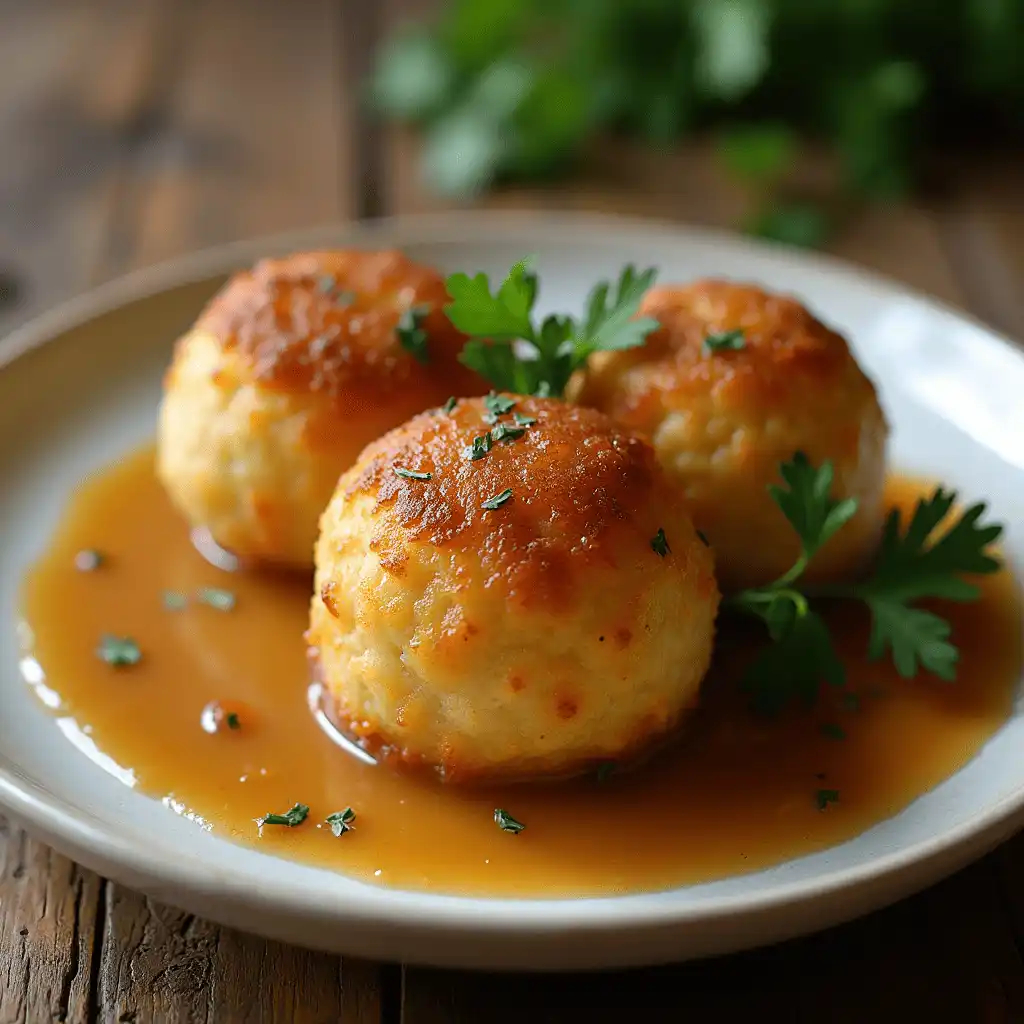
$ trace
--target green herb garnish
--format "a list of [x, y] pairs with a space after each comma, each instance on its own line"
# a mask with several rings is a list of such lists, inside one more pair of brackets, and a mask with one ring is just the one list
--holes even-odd
[[506, 832], [517, 834], [523, 831], [526, 826], [514, 818], [504, 810], [499, 808], [494, 810], [494, 820], [500, 829]]
[[258, 825], [277, 825], [291, 827], [296, 827], [305, 821], [309, 813], [309, 806], [297, 802], [293, 807], [283, 814], [270, 813], [258, 821]]
[[205, 587], [199, 589], [196, 596], [198, 601], [220, 611], [226, 612], [231, 610], [235, 607], [236, 601], [235, 595], [230, 591], [214, 587]]
[[187, 603], [187, 597], [183, 593], [172, 591], [164, 591], [162, 597], [162, 602], [165, 609], [171, 611], [177, 611], [186, 607]]
[[455, 409], [458, 401], [455, 396], [450, 396], [442, 408], [442, 412], [448, 415]]
[[357, 816], [351, 807], [346, 807], [344, 810], [330, 814], [325, 820], [330, 826], [332, 834], [336, 837], [340, 837], [349, 831], [354, 830], [352, 823]]
[[703, 343], [704, 350], [709, 353], [730, 350], [743, 350], [746, 346], [746, 340], [743, 330], [732, 330], [706, 336]]
[[822, 597], [862, 601], [872, 615], [868, 654], [874, 660], [889, 654], [899, 674], [909, 679], [923, 669], [949, 682], [955, 678], [959, 651], [950, 639], [951, 624], [937, 613], [914, 606], [915, 601], [933, 598], [962, 602], [976, 600], [980, 590], [963, 575], [993, 573], [1001, 563], [985, 551], [1002, 533], [1002, 526], [980, 523], [987, 507], [981, 503], [973, 505], [940, 530], [952, 510], [957, 495], [940, 487], [928, 498], [919, 500], [908, 524], [904, 525], [897, 509], [887, 518], [880, 550], [870, 575], [858, 582], [820, 587], [805, 586], [801, 581], [808, 564], [831, 537], [855, 515], [857, 502], [851, 499], [836, 501], [830, 495], [834, 471], [829, 461], [816, 468], [800, 453], [779, 468], [785, 486], [771, 486], [769, 492], [800, 539], [801, 552], [792, 568], [772, 584], [735, 593], [725, 601], [728, 607], [763, 620], [773, 643], [752, 663], [744, 683], [762, 710], [776, 710], [795, 696], [812, 701], [822, 680], [837, 687], [845, 684], [845, 671], [835, 651], [827, 625], [811, 604]]
[[818, 789], [815, 795], [815, 802], [819, 811], [825, 810], [828, 805], [839, 801], [839, 791], [832, 789]]
[[429, 364], [428, 336], [422, 325], [429, 313], [429, 307], [410, 307], [401, 314], [396, 329], [396, 334], [403, 349], [410, 353], [421, 364]]
[[112, 635], [106, 634], [101, 637], [99, 645], [96, 650], [98, 656], [109, 665], [117, 667], [130, 666], [137, 664], [141, 659], [141, 651], [137, 643], [131, 637], [119, 637]]
[[470, 448], [466, 449], [466, 454], [470, 461], [476, 461], [485, 457], [490, 451], [492, 447], [492, 435], [489, 430], [484, 435], [475, 437]]
[[85, 549], [76, 553], [74, 560], [75, 568], [81, 572], [91, 572], [96, 570], [104, 564], [105, 558], [103, 554], [97, 550], [93, 549]]
[[823, 723], [820, 730], [825, 737], [838, 741], [843, 741], [846, 737], [846, 732], [838, 723]]
[[503, 395], [499, 395], [492, 391], [484, 399], [485, 406], [490, 414], [496, 418], [509, 413], [517, 404], [515, 400]]
[[512, 498], [513, 494], [512, 490], [508, 488], [498, 494], [493, 496], [482, 503], [482, 509], [492, 511], [498, 509]]
[[650, 544], [653, 551], [663, 558], [671, 551], [663, 528], [659, 528], [655, 536], [651, 539]]
[[596, 775], [596, 779], [599, 784], [605, 783], [614, 773], [617, 767], [615, 762], [607, 761], [600, 764], [597, 769]]
[[393, 467], [393, 471], [395, 475], [405, 479], [420, 481], [430, 481], [432, 478], [432, 472], [423, 472], [412, 470], [402, 467]]
[[509, 443], [522, 436], [525, 432], [525, 427], [513, 427], [502, 424], [498, 424], [491, 433], [492, 439], [495, 442], [503, 441]]
[[698, 529], [695, 531], [698, 538], [705, 547], [710, 547], [708, 539], [702, 531]]
[[[549, 315], [538, 325], [531, 316], [538, 290], [537, 276], [529, 270], [527, 259], [514, 264], [505, 280], [493, 295], [486, 275], [453, 274], [446, 281], [452, 301], [446, 308], [446, 314], [455, 327], [470, 337], [458, 358], [501, 390], [520, 394], [561, 397], [573, 373], [596, 351], [637, 347], [657, 325], [656, 320], [635, 317], [641, 300], [656, 276], [653, 268], [638, 274], [631, 264], [623, 270], [612, 298], [608, 281], [598, 284], [589, 295], [585, 317], [580, 321], [564, 315]], [[515, 343], [521, 343], [529, 350], [527, 359], [518, 352]]]
[[234, 712], [228, 712], [225, 719], [227, 725], [230, 730], [237, 730], [241, 728], [241, 722], [238, 714]]

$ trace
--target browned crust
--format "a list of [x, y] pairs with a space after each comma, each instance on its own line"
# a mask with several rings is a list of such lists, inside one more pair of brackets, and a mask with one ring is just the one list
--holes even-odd
[[[413, 262], [398, 251], [369, 252], [346, 250], [296, 253], [281, 259], [267, 259], [232, 277], [200, 315], [195, 328], [212, 334], [226, 351], [238, 353], [261, 386], [282, 391], [311, 391], [337, 399], [355, 392], [363, 396], [386, 396], [397, 390], [429, 380], [450, 394], [479, 394], [483, 382], [455, 360], [465, 340], [442, 313], [448, 298], [444, 280], [435, 269]], [[402, 313], [415, 306], [430, 310], [423, 325], [429, 337], [430, 364], [424, 366], [401, 346], [395, 330]]]
[[[681, 495], [662, 472], [648, 443], [599, 412], [554, 400], [517, 397], [514, 411], [537, 421], [509, 444], [499, 440], [485, 457], [473, 462], [466, 455], [474, 439], [493, 428], [483, 399], [462, 399], [450, 415], [439, 412], [424, 413], [370, 445], [341, 483], [348, 498], [367, 494], [375, 500], [376, 528], [371, 543], [386, 570], [401, 574], [409, 543], [425, 543], [454, 552], [471, 550], [487, 575], [503, 579], [511, 599], [525, 605], [546, 603], [553, 613], [564, 594], [571, 594], [578, 575], [601, 565], [611, 568], [641, 564], [647, 572], [688, 570], [711, 577], [711, 560], [699, 543], [675, 545], [667, 558], [658, 557], [649, 541], [662, 524], [670, 531], [682, 504]], [[395, 474], [395, 467], [432, 474], [430, 481], [407, 480]], [[496, 510], [485, 510], [484, 503], [509, 488], [513, 496]], [[512, 414], [500, 421], [515, 426]]]
[[[661, 325], [641, 348], [609, 355], [584, 385], [578, 400], [595, 404], [643, 431], [656, 423], [665, 408], [683, 408], [689, 396], [715, 392], [737, 407], [773, 409], [806, 399], [806, 395], [839, 386], [860, 388], [868, 400], [875, 390], [858, 368], [844, 337], [815, 318], [800, 301], [747, 284], [706, 278], [685, 286], [667, 285], [649, 290], [642, 303], [639, 314], [657, 319]], [[703, 344], [708, 336], [741, 329], [745, 342], [743, 349], [707, 352]], [[635, 376], [623, 383], [620, 375], [635, 367]]]

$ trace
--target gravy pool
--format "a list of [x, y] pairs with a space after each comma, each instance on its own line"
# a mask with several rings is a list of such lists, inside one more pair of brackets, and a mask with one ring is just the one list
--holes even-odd
[[[961, 652], [959, 681], [950, 685], [925, 676], [903, 681], [889, 665], [865, 662], [866, 622], [848, 610], [829, 616], [851, 679], [845, 692], [825, 691], [814, 710], [794, 709], [770, 721], [751, 714], [736, 684], [728, 631], [720, 636], [721, 655], [705, 684], [705, 704], [678, 743], [633, 772], [569, 782], [465, 790], [360, 761], [332, 743], [310, 712], [304, 640], [311, 580], [218, 570], [199, 555], [154, 477], [152, 450], [145, 450], [91, 479], [76, 494], [48, 551], [29, 575], [24, 591], [28, 673], [52, 711], [121, 768], [121, 778], [217, 835], [382, 885], [457, 894], [538, 897], [607, 895], [661, 889], [753, 871], [842, 842], [896, 813], [965, 764], [1009, 716], [1021, 666], [1020, 608], [1015, 583], [1006, 570], [984, 579], [978, 603], [942, 606]], [[110, 666], [95, 654], [103, 634], [133, 637], [143, 657], [134, 665]], [[909, 508], [928, 486], [896, 477], [889, 485], [889, 504]], [[256, 824], [268, 812], [283, 813], [298, 802], [311, 807], [307, 820], [297, 828]], [[355, 829], [336, 839], [324, 818], [349, 806], [356, 812]], [[493, 820], [499, 806], [527, 826], [520, 835], [503, 832]], [[94, 549], [103, 560], [92, 572], [76, 567], [76, 554]], [[182, 608], [166, 607], [165, 592], [187, 598]], [[202, 588], [219, 588], [205, 603], [195, 599]]]

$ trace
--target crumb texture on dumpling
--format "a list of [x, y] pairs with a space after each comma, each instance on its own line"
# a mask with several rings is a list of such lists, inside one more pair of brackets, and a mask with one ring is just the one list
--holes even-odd
[[[165, 378], [158, 437], [158, 472], [174, 502], [194, 526], [205, 526], [219, 543], [247, 560], [310, 568], [318, 519], [339, 477], [368, 442], [419, 411], [444, 402], [451, 395], [482, 393], [484, 382], [456, 360], [464, 340], [442, 313], [448, 296], [442, 275], [395, 252], [323, 251], [265, 260], [231, 278], [180, 340]], [[399, 327], [409, 327], [411, 309], [422, 350], [416, 353], [402, 344]]]
[[[872, 556], [881, 534], [888, 427], [873, 385], [860, 368], [843, 337], [814, 317], [799, 301], [752, 286], [719, 280], [703, 280], [687, 286], [661, 286], [647, 292], [639, 312], [661, 323], [639, 349], [597, 354], [575, 387], [573, 400], [600, 409], [650, 439], [663, 466], [682, 486], [695, 523], [713, 543], [722, 591], [766, 583], [787, 571], [798, 554], [798, 539], [768, 494], [768, 485], [781, 483], [777, 467], [800, 450], [816, 465], [830, 459], [835, 469], [834, 496], [859, 500], [859, 512], [818, 554], [807, 575], [816, 581], [856, 574]], [[741, 331], [742, 347], [709, 348], [705, 339]]]
[[[322, 519], [308, 639], [318, 672], [348, 730], [370, 743], [384, 746], [406, 761], [438, 768], [449, 780], [565, 774], [602, 761], [630, 757], [672, 730], [694, 704], [710, 658], [718, 599], [711, 554], [699, 538], [648, 444], [598, 412], [551, 400], [517, 398], [514, 409], [495, 418], [482, 399], [461, 400], [451, 413], [424, 413], [370, 445], [341, 481]], [[651, 543], [663, 528], [668, 548], [660, 555]], [[473, 445], [483, 449], [490, 430], [491, 449], [473, 460]], [[429, 474], [429, 479], [410, 478], [395, 471]]]

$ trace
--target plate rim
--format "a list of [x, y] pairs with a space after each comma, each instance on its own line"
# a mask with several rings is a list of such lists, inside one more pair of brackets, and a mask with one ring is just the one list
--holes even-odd
[[[609, 914], [607, 904], [622, 897], [535, 900], [425, 894], [368, 887], [361, 906], [346, 905], [321, 892], [319, 904], [305, 882], [290, 882], [253, 891], [250, 877], [222, 878], [200, 864], [155, 856], [127, 832], [106, 832], [90, 822], [82, 810], [31, 779], [19, 778], [16, 765], [6, 766], [0, 758], [0, 806], [50, 844], [109, 876], [174, 901], [168, 889], [208, 895], [215, 884], [220, 907], [233, 915], [247, 908], [337, 926], [371, 924], [393, 936], [409, 926], [410, 903], [434, 903], [433, 920], [415, 922], [431, 934], [457, 940], [589, 936], [627, 930], [634, 936], [718, 922], [733, 915], [758, 916], [789, 907], [793, 912], [870, 885], [897, 890], [866, 901], [855, 911], [824, 914], [831, 924], [904, 896], [931, 883], [989, 849], [1024, 824], [1024, 785], [972, 815], [958, 826], [859, 865], [831, 870], [812, 880], [779, 883], [763, 893], [723, 895], [690, 906], [658, 903], [630, 907], [628, 914]], [[19, 359], [54, 342], [66, 332], [128, 305], [238, 269], [267, 254], [317, 246], [384, 245], [399, 246], [465, 242], [484, 233], [498, 240], [528, 230], [567, 242], [601, 239], [678, 241], [777, 256], [794, 266], [856, 280], [891, 297], [907, 297], [981, 331], [986, 344], [1006, 348], [1024, 362], [1024, 352], [1016, 342], [965, 311], [842, 259], [661, 219], [572, 211], [502, 210], [397, 216], [359, 222], [343, 222], [265, 235], [207, 248], [133, 271], [68, 300], [22, 324], [0, 340], [0, 373], [8, 372]], [[463, 959], [421, 958], [396, 939], [392, 944], [408, 962], [463, 964]], [[516, 909], [514, 914], [479, 915], [480, 905]], [[648, 957], [618, 956], [599, 964], [652, 962]], [[911, 885], [895, 884], [911, 869], [920, 873]], [[500, 961], [480, 956], [491, 967], [501, 966]], [[208, 916], [225, 918], [211, 905]]]

